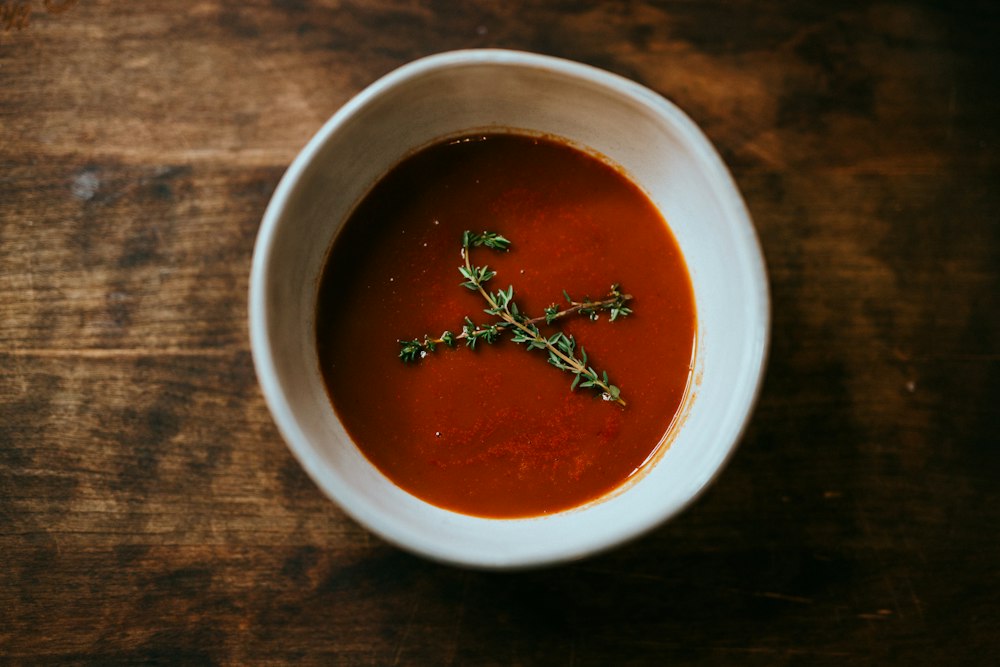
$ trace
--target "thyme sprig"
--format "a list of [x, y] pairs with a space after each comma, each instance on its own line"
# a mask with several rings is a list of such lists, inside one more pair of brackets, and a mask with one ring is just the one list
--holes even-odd
[[415, 362], [425, 357], [440, 345], [455, 346], [459, 340], [464, 340], [467, 347], [473, 350], [480, 341], [489, 344], [496, 343], [504, 330], [512, 330], [512, 342], [525, 345], [527, 350], [541, 350], [547, 352], [549, 364], [574, 375], [571, 388], [593, 388], [606, 400], [626, 406], [619, 387], [611, 383], [606, 371], [599, 372], [589, 365], [585, 347], [577, 345], [575, 338], [558, 331], [549, 336], [544, 336], [538, 326], [543, 322], [548, 325], [565, 316], [578, 313], [596, 321], [600, 312], [609, 311], [611, 321], [630, 315], [632, 311], [626, 304], [633, 296], [621, 292], [619, 284], [612, 285], [607, 296], [599, 301], [586, 297], [581, 301], [574, 301], [567, 292], [562, 292], [569, 306], [561, 309], [555, 302], [544, 310], [544, 316], [533, 318], [522, 312], [515, 301], [513, 285], [491, 293], [484, 285], [497, 275], [486, 265], [474, 265], [471, 260], [471, 248], [484, 247], [503, 252], [509, 249], [510, 241], [501, 235], [491, 232], [475, 233], [467, 230], [463, 234], [461, 254], [464, 262], [458, 269], [465, 280], [461, 285], [480, 294], [489, 306], [483, 312], [501, 319], [487, 324], [477, 324], [467, 316], [460, 334], [444, 331], [437, 339], [426, 336], [422, 339], [400, 340], [400, 358], [405, 362]]
[[[454, 348], [458, 341], [466, 340], [466, 346], [473, 349], [480, 340], [491, 344], [497, 340], [502, 330], [508, 329], [511, 325], [506, 321], [495, 322], [489, 325], [478, 325], [466, 316], [462, 331], [457, 334], [447, 330], [435, 338], [426, 335], [423, 339], [400, 340], [400, 359], [409, 362], [417, 361], [435, 350], [440, 345]], [[631, 294], [622, 294], [618, 285], [612, 285], [607, 296], [600, 300], [593, 300], [586, 296], [583, 301], [575, 301], [567, 294], [568, 307], [560, 309], [558, 304], [553, 304], [545, 309], [545, 315], [528, 319], [527, 323], [535, 325], [543, 322], [549, 324], [566, 316], [578, 313], [592, 320], [598, 319], [598, 312], [610, 311], [610, 321], [629, 315], [633, 311], [623, 304], [633, 298]]]
[[599, 313], [603, 311], [610, 311], [610, 321], [614, 321], [621, 317], [625, 317], [632, 313], [631, 309], [624, 304], [632, 299], [632, 295], [622, 293], [618, 284], [613, 284], [610, 288], [608, 295], [602, 300], [595, 301], [586, 296], [582, 302], [574, 301], [564, 289], [563, 294], [570, 306], [560, 310], [558, 303], [554, 303], [544, 309], [545, 314], [544, 318], [536, 318], [536, 320], [544, 319], [545, 323], [549, 324], [569, 314], [578, 313], [586, 316], [595, 322], [599, 317]]

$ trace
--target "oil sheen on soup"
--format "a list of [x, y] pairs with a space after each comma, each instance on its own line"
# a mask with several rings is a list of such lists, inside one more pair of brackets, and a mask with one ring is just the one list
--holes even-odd
[[[682, 403], [690, 375], [696, 325], [692, 288], [683, 257], [666, 223], [645, 194], [616, 168], [596, 157], [554, 139], [512, 134], [467, 136], [435, 144], [405, 159], [381, 179], [357, 206], [333, 242], [319, 286], [316, 333], [321, 369], [334, 410], [365, 457], [398, 486], [434, 505], [470, 515], [511, 518], [543, 515], [579, 506], [618, 488], [644, 465], [661, 445]], [[627, 403], [624, 408], [589, 389], [571, 389], [573, 375], [547, 363], [547, 354], [512, 342], [509, 330], [494, 345], [480, 343], [471, 351], [459, 340], [453, 349], [443, 345], [414, 364], [400, 361], [400, 341], [460, 332], [467, 316], [480, 325], [494, 321], [481, 294], [460, 286], [464, 230], [498, 232], [512, 242], [507, 253], [474, 247], [471, 262], [497, 271], [487, 288], [493, 291], [513, 286], [517, 308], [528, 317], [540, 317], [551, 304], [567, 305], [564, 290], [574, 299], [603, 297], [616, 282], [631, 297], [632, 314], [612, 322], [605, 311], [595, 320], [578, 314], [539, 328], [546, 337], [560, 330], [586, 348], [589, 366], [607, 373]]]

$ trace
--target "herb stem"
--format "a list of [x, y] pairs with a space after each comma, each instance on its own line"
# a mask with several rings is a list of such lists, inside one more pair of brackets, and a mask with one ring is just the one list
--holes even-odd
[[630, 315], [632, 311], [627, 304], [633, 297], [622, 292], [618, 284], [613, 284], [605, 298], [593, 301], [589, 296], [580, 301], [574, 301], [564, 289], [563, 294], [568, 306], [562, 309], [554, 303], [544, 309], [544, 316], [533, 318], [522, 312], [515, 301], [513, 285], [492, 294], [483, 286], [497, 274], [487, 266], [474, 266], [471, 261], [471, 248], [482, 246], [499, 251], [508, 251], [511, 242], [500, 234], [485, 231], [481, 234], [465, 231], [462, 238], [461, 254], [463, 262], [458, 268], [465, 280], [461, 285], [480, 294], [489, 306], [484, 312], [499, 319], [486, 324], [476, 324], [470, 317], [466, 317], [460, 335], [446, 330], [437, 339], [425, 335], [423, 339], [397, 340], [400, 345], [399, 358], [406, 363], [417, 362], [436, 350], [438, 345], [454, 346], [458, 340], [464, 339], [466, 348], [475, 349], [479, 342], [492, 344], [499, 340], [504, 330], [512, 329], [512, 342], [526, 345], [527, 350], [545, 350], [548, 354], [548, 363], [573, 375], [571, 391], [579, 387], [596, 389], [604, 400], [626, 405], [619, 388], [610, 382], [607, 371], [600, 373], [588, 364], [587, 352], [581, 345], [577, 352], [577, 340], [557, 330], [548, 337], [543, 335], [538, 325], [551, 325], [554, 321], [571, 314], [578, 313], [596, 321], [602, 311], [608, 311], [610, 322]]
[[[537, 328], [528, 326], [529, 320], [522, 321], [510, 312], [509, 302], [503, 306], [499, 305], [492, 295], [482, 287], [482, 281], [476, 277], [478, 273], [473, 270], [470, 258], [471, 248], [465, 243], [461, 251], [467, 275], [472, 276], [471, 280], [478, 291], [489, 304], [492, 310], [496, 312], [504, 321], [524, 332], [529, 339], [543, 344], [550, 354], [559, 358], [578, 376], [587, 374], [588, 368], [577, 359], [566, 354], [547, 339], [539, 334]], [[617, 390], [612, 390], [610, 383], [595, 377], [593, 383], [597, 387], [610, 399], [624, 407], [626, 403]]]
[[[544, 316], [530, 318], [523, 322], [528, 325], [533, 325], [541, 323], [549, 324], [564, 317], [578, 312], [591, 310], [595, 311], [608, 310], [616, 304], [623, 303], [634, 298], [631, 294], [620, 294], [616, 296], [611, 295], [599, 301], [586, 300], [581, 302], [575, 301], [570, 301], [571, 306]], [[435, 344], [444, 344], [451, 340], [463, 340], [469, 337], [464, 330], [462, 333], [448, 337], [428, 338], [426, 339]], [[505, 319], [504, 323], [497, 325], [503, 328], [508, 328], [512, 324]], [[487, 296], [491, 306], [495, 306], [495, 302]], [[480, 289], [480, 294], [485, 293]], [[476, 331], [482, 330], [477, 327]]]

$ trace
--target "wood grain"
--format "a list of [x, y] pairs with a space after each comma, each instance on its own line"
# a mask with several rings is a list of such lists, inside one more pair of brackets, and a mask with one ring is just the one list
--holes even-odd
[[[997, 403], [1000, 398], [1000, 88], [997, 10], [989, 3], [772, 2], [444, 3], [223, 0], [183, 3], [92, 0], [51, 16], [37, 2], [28, 28], [0, 33], [0, 658], [15, 664], [216, 664], [605, 665], [992, 664], [1000, 652], [1000, 507]], [[718, 483], [685, 515], [631, 545], [576, 564], [535, 572], [496, 574], [457, 570], [412, 557], [368, 534], [320, 494], [282, 443], [256, 385], [246, 333], [246, 286], [254, 235], [271, 192], [294, 154], [334, 110], [379, 75], [419, 56], [450, 49], [489, 46], [524, 49], [580, 60], [635, 79], [674, 100], [703, 127], [732, 169], [756, 223], [768, 262], [773, 301], [772, 355], [760, 404], [739, 452]]]

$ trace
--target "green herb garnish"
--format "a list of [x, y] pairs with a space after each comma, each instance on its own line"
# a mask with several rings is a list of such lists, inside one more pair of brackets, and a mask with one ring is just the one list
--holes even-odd
[[547, 352], [549, 364], [574, 375], [571, 388], [593, 388], [604, 400], [613, 401], [625, 406], [620, 389], [609, 381], [607, 371], [599, 372], [589, 365], [586, 351], [574, 338], [559, 331], [547, 336], [542, 333], [538, 325], [543, 323], [548, 326], [559, 319], [572, 314], [579, 314], [596, 321], [600, 312], [609, 312], [611, 321], [630, 315], [632, 311], [626, 304], [633, 296], [621, 292], [619, 284], [612, 285], [606, 297], [597, 301], [586, 297], [581, 301], [574, 301], [564, 289], [563, 294], [568, 306], [564, 308], [555, 303], [544, 309], [544, 316], [533, 318], [520, 310], [515, 301], [513, 286], [492, 293], [483, 286], [497, 274], [486, 265], [478, 266], [471, 263], [471, 249], [477, 246], [503, 252], [509, 249], [510, 241], [501, 235], [485, 231], [481, 234], [465, 231], [462, 238], [463, 265], [459, 266], [459, 271], [465, 280], [461, 285], [482, 295], [489, 306], [483, 312], [500, 319], [484, 324], [478, 324], [466, 317], [460, 334], [444, 331], [437, 339], [426, 335], [423, 339], [401, 340], [399, 356], [404, 362], [417, 362], [436, 350], [438, 345], [454, 346], [462, 339], [468, 348], [475, 349], [478, 343], [494, 344], [506, 329], [512, 331], [512, 342], [525, 345], [527, 350], [541, 350]]

